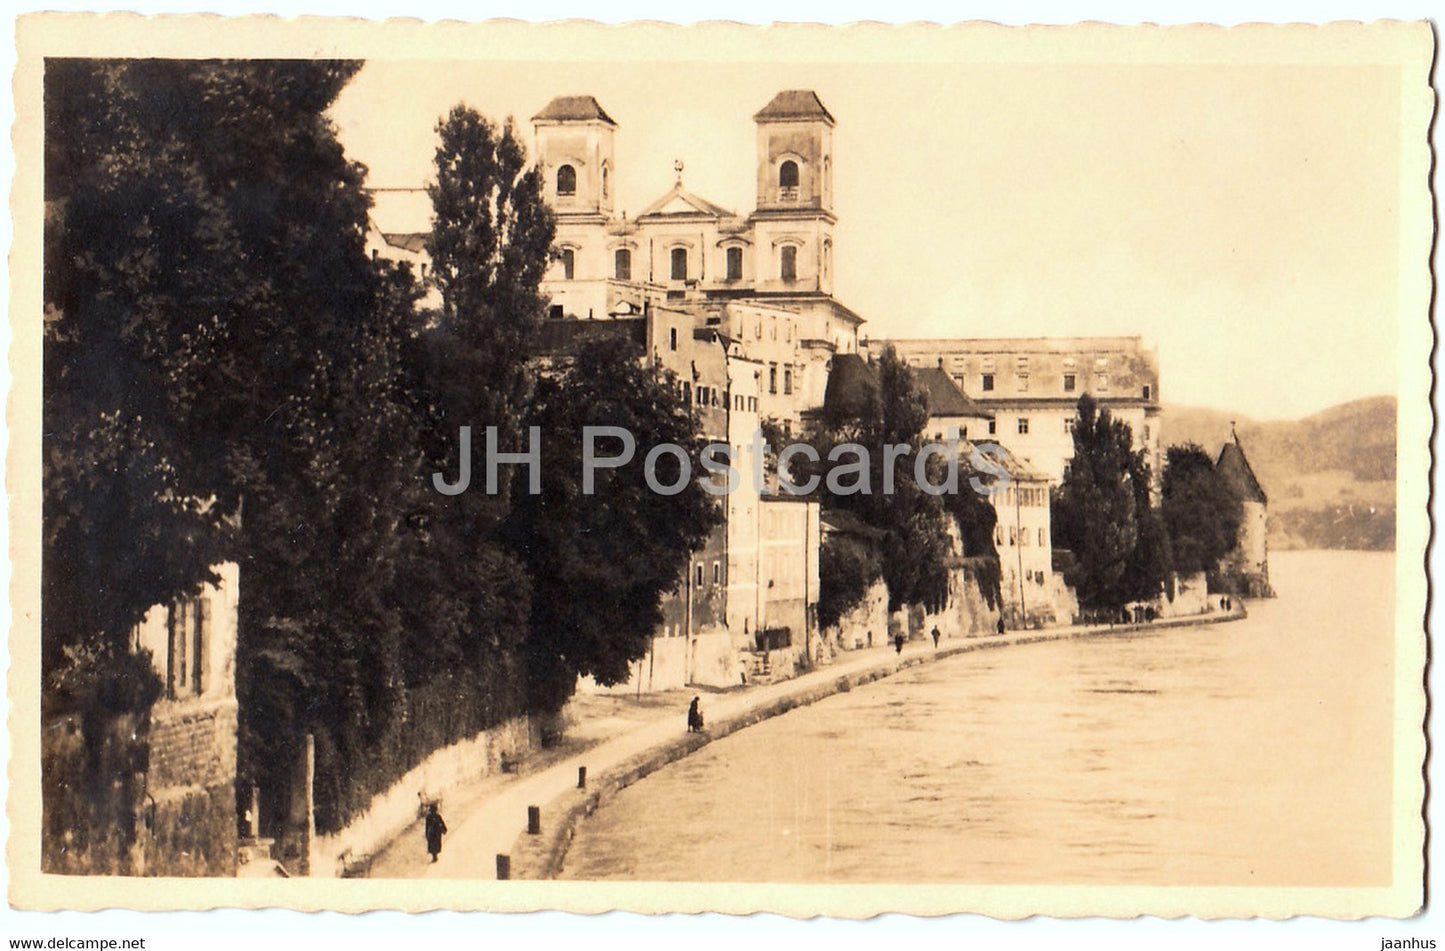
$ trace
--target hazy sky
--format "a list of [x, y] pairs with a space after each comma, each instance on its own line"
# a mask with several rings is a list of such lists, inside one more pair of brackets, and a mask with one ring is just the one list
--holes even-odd
[[[619, 208], [634, 214], [672, 186], [674, 159], [683, 159], [688, 189], [744, 214], [755, 206], [755, 127], [750, 117], [781, 88], [814, 88], [835, 117], [836, 294], [866, 319], [869, 336], [966, 336], [1138, 334], [1159, 347], [1164, 401], [1212, 406], [1259, 418], [1295, 418], [1351, 398], [1396, 391], [1400, 77], [1386, 66], [937, 63], [498, 62], [477, 60], [430, 63], [373, 61], [357, 76], [333, 111], [350, 155], [368, 164], [375, 186], [416, 186], [429, 179], [436, 119], [459, 100], [495, 117], [516, 116], [531, 146], [530, 118], [554, 95], [589, 93], [618, 121], [615, 181]], [[426, 227], [389, 209], [386, 231]]]

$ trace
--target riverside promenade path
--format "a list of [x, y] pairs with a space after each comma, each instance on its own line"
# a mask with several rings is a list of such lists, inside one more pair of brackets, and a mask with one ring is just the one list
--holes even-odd
[[[496, 879], [496, 855], [513, 855], [513, 878], [554, 872], [546, 853], [570, 833], [570, 824], [578, 814], [595, 808], [597, 792], [585, 808], [578, 802], [587, 795], [577, 789], [578, 767], [588, 768], [588, 788], [613, 791], [717, 738], [781, 712], [924, 663], [972, 651], [1045, 641], [1159, 630], [1242, 618], [1242, 606], [1230, 611], [1130, 625], [1059, 627], [944, 640], [936, 650], [926, 637], [906, 643], [900, 655], [890, 646], [843, 652], [832, 663], [791, 679], [715, 692], [692, 688], [638, 698], [587, 698], [580, 704], [583, 720], [568, 732], [582, 732], [588, 748], [550, 760], [523, 774], [489, 777], [449, 796], [443, 810], [450, 828], [439, 861], [430, 863], [419, 828], [410, 829], [378, 855], [369, 872], [372, 878]], [[708, 729], [702, 736], [686, 734], [686, 704], [692, 695], [701, 695]], [[527, 836], [528, 806], [542, 808], [543, 835]], [[597, 710], [599, 702], [612, 704], [613, 715], [587, 720], [587, 707]]]

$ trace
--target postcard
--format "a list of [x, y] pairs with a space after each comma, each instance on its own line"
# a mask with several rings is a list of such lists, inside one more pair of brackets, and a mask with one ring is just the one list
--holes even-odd
[[10, 903], [28, 909], [522, 910], [1031, 916], [1410, 917], [1424, 904], [1425, 693], [1433, 209], [1430, 187], [1434, 36], [1427, 22], [1230, 27], [547, 24], [35, 14], [18, 21], [11, 322]]

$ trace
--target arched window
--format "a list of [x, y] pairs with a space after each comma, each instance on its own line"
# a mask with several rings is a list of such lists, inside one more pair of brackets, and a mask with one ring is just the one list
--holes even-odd
[[794, 281], [797, 277], [797, 247], [792, 245], [784, 245], [780, 250], [780, 278], [785, 281]]
[[688, 273], [688, 254], [685, 248], [677, 247], [672, 249], [670, 255], [671, 279], [675, 281], [683, 281], [687, 279]]
[[562, 165], [557, 172], [557, 195], [562, 196], [575, 196], [577, 183], [575, 169], [570, 165]]
[[564, 248], [561, 252], [561, 258], [563, 270], [563, 277], [567, 280], [573, 280], [575, 272], [575, 255], [573, 250], [569, 248]]
[[731, 247], [726, 250], [726, 276], [729, 281], [742, 280], [742, 263], [743, 255], [741, 247]]
[[799, 184], [799, 171], [797, 163], [791, 160], [786, 160], [779, 166], [779, 184], [780, 188], [797, 188]]
[[616, 250], [614, 257], [615, 265], [615, 278], [618, 280], [631, 280], [631, 254], [629, 249], [624, 248]]
[[603, 199], [607, 199], [609, 192], [609, 167], [604, 163], [601, 167], [601, 193]]

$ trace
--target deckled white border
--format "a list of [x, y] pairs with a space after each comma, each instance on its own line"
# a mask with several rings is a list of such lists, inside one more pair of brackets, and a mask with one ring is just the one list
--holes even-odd
[[[1245, 12], [1231, 12], [1228, 5], [1212, 4], [1199, 6], [1198, 10], [1172, 4], [1168, 17], [1160, 18], [1159, 11], [1146, 9], [1141, 5], [1113, 5], [1101, 8], [1097, 3], [1088, 9], [1089, 18], [1127, 22], [1143, 19], [1172, 22], [1188, 22], [1205, 19], [1223, 23], [1272, 18], [1254, 5]], [[839, 20], [884, 18], [892, 20], [924, 19], [949, 20], [958, 17], [958, 11], [938, 8], [939, 4], [912, 5], [891, 3], [885, 14], [861, 9], [841, 9], [836, 5], [829, 5], [825, 11], [813, 12], [793, 6], [788, 14], [812, 20]], [[1350, 9], [1344, 4], [1314, 4], [1307, 10], [1294, 9], [1273, 19], [1304, 19], [1313, 20], [1343, 18], [1362, 19], [1386, 15], [1413, 18], [1438, 14], [1428, 5], [1412, 9], [1372, 7], [1365, 9]], [[1011, 5], [1005, 10], [969, 9], [974, 15], [1003, 22], [1066, 22], [1083, 17], [1083, 11], [1060, 11], [1058, 4]], [[1431, 933], [1429, 914], [1402, 929], [1398, 923], [1388, 925], [1366, 922], [1353, 929], [1365, 943], [1350, 946], [1379, 947], [1372, 938], [1384, 934], [1395, 936], [1411, 933]], [[606, 11], [607, 19], [614, 20], [642, 16], [676, 16], [677, 10], [667, 8], [674, 5], [643, 5], [630, 3], [622, 6], [614, 4]], [[408, 4], [407, 12], [430, 18], [441, 16], [474, 16], [476, 11], [453, 4]], [[168, 10], [209, 9], [227, 13], [242, 12], [230, 4], [189, 5], [185, 4], [139, 4], [132, 7], [146, 12]], [[755, 8], [763, 5], [731, 4], [725, 12], [729, 18], [763, 21], [777, 15], [776, 8], [770, 8], [764, 13], [758, 14]], [[525, 14], [532, 17], [576, 14], [575, 5], [543, 4], [530, 6]], [[330, 14], [349, 13], [380, 14], [351, 5], [342, 11], [339, 4], [312, 4], [306, 6], [306, 12]], [[573, 920], [577, 932], [596, 932], [596, 922]], [[1006, 932], [1012, 944], [1020, 938], [1021, 929], [1015, 928]], [[218, 926], [213, 913], [204, 924], [208, 931]], [[79, 8], [77, 4], [50, 4], [50, 9]], [[1151, 930], [1146, 922], [1131, 930], [1134, 934]], [[408, 930], [418, 927], [414, 919], [405, 919], [403, 923]], [[1040, 929], [1026, 925], [1023, 931], [1037, 935]], [[509, 919], [514, 922], [538, 922], [533, 916], [526, 919]], [[10, 916], [6, 916], [6, 933], [12, 933]], [[47, 923], [47, 933], [62, 933], [64, 929], [54, 929]], [[1216, 938], [1225, 937], [1217, 927], [1211, 930]], [[154, 929], [154, 924], [140, 926], [141, 932]], [[916, 928], [927, 930], [922, 922], [914, 922]], [[694, 7], [689, 9], [688, 16], [698, 15]], [[1171, 926], [1168, 933], [1177, 934], [1177, 926]], [[1405, 472], [1406, 462], [1402, 456], [1401, 470]], [[980, 922], [970, 920], [970, 925], [976, 927]], [[487, 12], [504, 12], [492, 7]], [[276, 12], [293, 12], [291, 7]], [[767, 918], [757, 923], [765, 926]], [[1228, 928], [1229, 932], [1236, 933], [1238, 929]], [[1077, 928], [1068, 933], [1077, 934]], [[95, 915], [88, 918], [94, 923]], [[132, 913], [109, 913], [124, 915]], [[233, 916], [237, 913], [222, 913]]]

